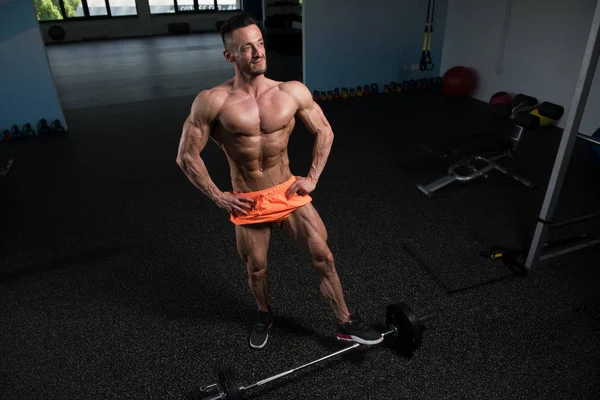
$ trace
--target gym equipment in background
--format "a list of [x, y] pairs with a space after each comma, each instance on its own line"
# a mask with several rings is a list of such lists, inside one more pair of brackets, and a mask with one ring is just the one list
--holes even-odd
[[530, 111], [530, 115], [531, 114], [539, 118], [540, 122], [539, 126], [542, 128], [543, 127], [547, 127], [552, 125], [557, 121], [553, 119], [539, 114], [539, 109], [535, 108]]
[[513, 102], [513, 98], [512, 97], [509, 93], [502, 91], [500, 91], [491, 96], [489, 103], [492, 108], [497, 104], [499, 104], [507, 106], [512, 106]]
[[465, 97], [471, 94], [476, 87], [477, 83], [477, 78], [475, 73], [472, 69], [462, 66], [455, 66], [446, 71], [443, 77], [443, 93], [448, 96], [453, 97]]
[[[584, 248], [600, 244], [600, 238], [595, 234], [591, 232], [583, 232], [581, 231], [575, 234], [566, 235], [554, 240], [545, 241], [542, 246], [542, 251], [538, 261], [543, 261]], [[522, 248], [510, 248], [500, 245], [495, 245], [481, 252], [482, 256], [489, 259], [502, 261], [505, 265], [514, 270], [518, 276], [526, 276], [529, 271], [525, 263], [529, 244], [533, 241], [534, 228], [532, 228], [527, 236], [526, 242]], [[595, 219], [600, 219], [600, 210], [558, 222], [547, 222], [548, 231], [555, 231], [559, 229]], [[581, 134], [576, 134], [577, 138], [589, 142], [591, 148], [600, 151], [600, 140]], [[557, 121], [552, 119], [552, 124]]]
[[[552, 258], [580, 249], [598, 244], [600, 244], [600, 239], [592, 233], [586, 232], [580, 232], [580, 233], [569, 235], [553, 240], [544, 242], [540, 262]], [[525, 258], [527, 254], [529, 244], [533, 238], [533, 227], [527, 236], [525, 247], [519, 248], [509, 248], [499, 245], [495, 245], [481, 252], [480, 255], [486, 258], [500, 261], [510, 268], [519, 276], [526, 276], [529, 272], [525, 265]], [[562, 221], [548, 224], [549, 231], [553, 231], [587, 221], [600, 218], [600, 212], [594, 212]]]
[[541, 259], [540, 255], [549, 230], [548, 225], [552, 223], [557, 205], [559, 200], [567, 170], [569, 166], [573, 151], [575, 140], [579, 137], [578, 132], [585, 109], [600, 55], [600, 2], [597, 2], [593, 16], [589, 33], [571, 101], [569, 105], [569, 112], [566, 118], [565, 125], [559, 145], [545, 195], [542, 202], [534, 230], [533, 238], [530, 245], [525, 263], [526, 268], [533, 269]]
[[0, 140], [7, 140], [30, 139], [37, 138], [41, 136], [61, 136], [66, 134], [67, 132], [65, 128], [59, 120], [53, 120], [50, 125], [45, 119], [41, 119], [37, 125], [37, 131], [30, 123], [26, 123], [20, 128], [16, 123], [11, 126], [10, 130], [6, 129], [0, 132]]
[[522, 112], [530, 112], [538, 107], [538, 101], [536, 98], [522, 94], [518, 94], [509, 102], [505, 96], [503, 101], [490, 101], [493, 113], [499, 117], [511, 120], [515, 119], [516, 115]]
[[[480, 155], [471, 155], [450, 166], [447, 175], [434, 181], [427, 185], [417, 184], [417, 188], [430, 199], [435, 192], [454, 182], [466, 183], [481, 177], [487, 178], [490, 171], [496, 170], [529, 188], [534, 186], [532, 182], [520, 176], [509, 171], [509, 169], [499, 164], [500, 161], [512, 160], [525, 130], [532, 130], [539, 127], [539, 118], [529, 113], [526, 104], [530, 104], [535, 99], [529, 96], [514, 97], [523, 101], [507, 111], [500, 108], [501, 104], [497, 104], [495, 109], [502, 116], [508, 115], [514, 121], [516, 128], [510, 138], [511, 144], [501, 153], [487, 157]], [[539, 114], [558, 121], [564, 113], [564, 107], [548, 102], [542, 102], [538, 108]]]
[[591, 137], [586, 136], [578, 134], [578, 137], [587, 141], [591, 143], [590, 147], [590, 151], [594, 154], [596, 162], [600, 163], [600, 128], [598, 128], [592, 135]]
[[[431, 56], [431, 41], [433, 32], [434, 22], [435, 0], [428, 0], [427, 14], [425, 23], [424, 38], [422, 51], [420, 60], [419, 67], [421, 71], [431, 71], [435, 68]], [[430, 9], [431, 11], [431, 21], [430, 18]]]
[[[381, 334], [386, 338], [393, 336], [397, 353], [409, 357], [422, 345], [422, 334], [425, 328], [424, 322], [437, 317], [437, 312], [431, 312], [419, 318], [405, 303], [397, 303], [386, 306], [386, 324], [389, 329]], [[204, 386], [201, 390], [205, 392], [212, 392], [216, 390], [219, 392], [204, 400], [237, 400], [242, 399], [245, 393], [249, 390], [263, 385], [335, 356], [351, 351], [359, 347], [359, 342], [350, 346], [310, 362], [248, 385], [241, 383], [231, 367], [224, 368], [218, 372], [219, 383]]]

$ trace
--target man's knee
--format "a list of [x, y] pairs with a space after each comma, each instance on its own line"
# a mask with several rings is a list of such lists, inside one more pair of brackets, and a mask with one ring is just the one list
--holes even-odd
[[262, 278], [266, 274], [267, 260], [266, 255], [258, 254], [251, 254], [244, 257], [243, 256], [243, 260], [248, 272], [249, 276], [254, 279], [258, 279]]
[[324, 248], [314, 252], [312, 255], [313, 263], [320, 273], [327, 274], [335, 272], [335, 268], [334, 257], [332, 253], [328, 248]]

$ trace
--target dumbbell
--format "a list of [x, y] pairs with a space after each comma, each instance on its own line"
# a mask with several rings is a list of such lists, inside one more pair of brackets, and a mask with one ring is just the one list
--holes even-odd
[[[431, 312], [419, 318], [405, 303], [396, 303], [386, 306], [386, 325], [389, 329], [381, 334], [385, 337], [393, 337], [397, 354], [412, 358], [414, 352], [422, 346], [422, 335], [425, 329], [424, 322], [437, 317], [437, 312]], [[242, 384], [231, 366], [218, 371], [218, 382], [201, 388], [201, 392], [218, 392], [204, 400], [241, 400], [247, 391], [288, 375], [333, 357], [353, 350], [361, 346], [358, 342], [348, 347], [307, 363], [248, 385]]]
[[38, 131], [40, 135], [47, 135], [51, 134], [51, 129], [49, 125], [48, 124], [46, 119], [41, 119], [38, 123]]
[[54, 134], [65, 134], [66, 132], [65, 128], [62, 126], [61, 122], [57, 119], [53, 121], [51, 125], [51, 129]]
[[10, 132], [11, 137], [17, 139], [21, 138], [24, 135], [18, 126], [19, 125], [13, 124], [15, 125], [12, 125]]
[[560, 120], [564, 113], [564, 109], [562, 106], [546, 101], [541, 103], [538, 109], [538, 113], [541, 115], [554, 120]]
[[512, 105], [504, 104], [494, 104], [492, 107], [492, 112], [502, 118], [507, 118], [513, 120], [517, 114], [524, 111], [529, 112], [537, 106], [538, 102], [536, 98], [522, 94], [518, 94], [513, 98]]
[[32, 127], [30, 123], [26, 123], [23, 127], [22, 131], [23, 135], [28, 137], [32, 137], [37, 135], [35, 130]]

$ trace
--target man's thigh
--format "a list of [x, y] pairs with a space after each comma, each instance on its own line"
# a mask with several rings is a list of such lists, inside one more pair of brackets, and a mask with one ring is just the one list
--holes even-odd
[[282, 225], [283, 230], [299, 245], [313, 255], [318, 252], [328, 251], [326, 243], [327, 241], [327, 230], [319, 214], [312, 203], [308, 203], [291, 213]]
[[235, 225], [236, 239], [236, 244], [239, 255], [246, 261], [250, 259], [266, 261], [266, 255], [268, 250], [271, 233], [271, 223], [263, 223], [259, 224]]

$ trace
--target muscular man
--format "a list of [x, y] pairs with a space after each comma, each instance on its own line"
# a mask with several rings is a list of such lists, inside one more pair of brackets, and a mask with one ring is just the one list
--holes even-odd
[[[336, 269], [333, 256], [327, 244], [327, 231], [309, 195], [316, 187], [329, 155], [334, 135], [321, 109], [313, 100], [310, 92], [300, 81], [278, 82], [265, 77], [267, 65], [263, 38], [260, 29], [248, 14], [243, 13], [233, 17], [222, 25], [221, 33], [224, 45], [224, 56], [234, 67], [235, 77], [211, 89], [200, 92], [192, 104], [190, 114], [184, 124], [178, 151], [177, 163], [192, 183], [221, 208], [228, 212], [230, 221], [235, 225], [237, 251], [247, 269], [250, 289], [256, 300], [258, 307], [249, 341], [252, 348], [262, 348], [267, 342], [269, 329], [273, 322], [273, 314], [269, 304], [269, 289], [266, 273], [268, 247], [273, 223], [277, 224], [303, 249], [310, 255], [313, 266], [320, 278], [320, 291], [329, 301], [337, 318], [337, 339], [375, 345], [383, 340], [382, 335], [360, 320], [358, 313], [350, 314], [345, 303], [341, 284]], [[290, 171], [287, 149], [289, 137], [295, 125], [295, 116], [302, 121], [315, 138], [311, 165], [306, 176], [294, 176]], [[221, 191], [211, 179], [200, 154], [208, 142], [210, 137], [227, 154], [233, 191]]]

